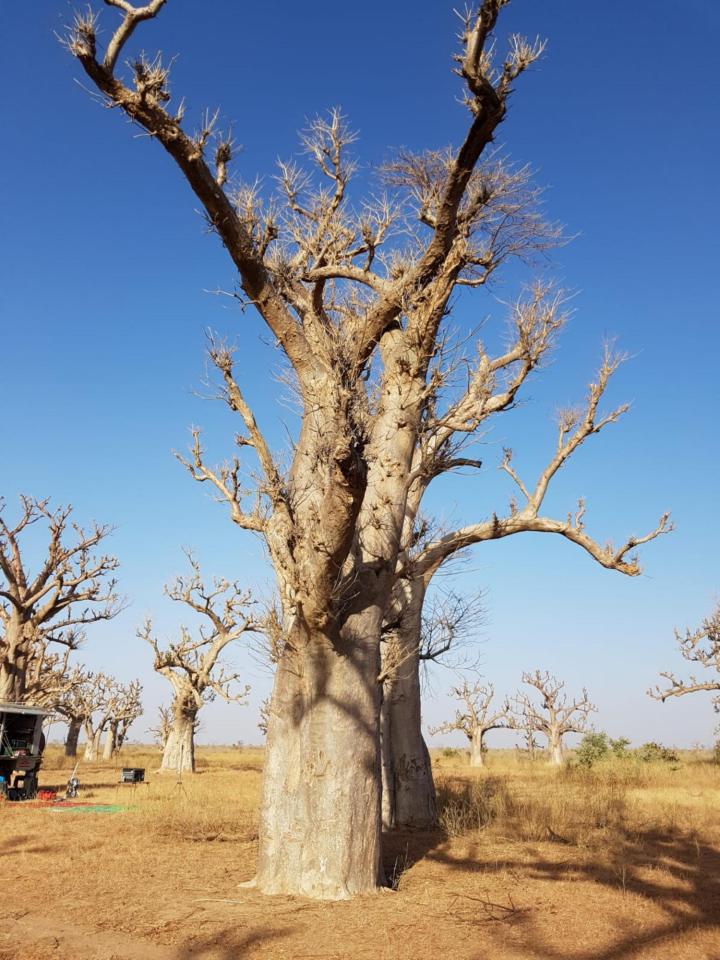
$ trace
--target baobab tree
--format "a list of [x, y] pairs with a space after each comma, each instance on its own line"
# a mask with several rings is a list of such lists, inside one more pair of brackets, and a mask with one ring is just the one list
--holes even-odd
[[85, 737], [84, 761], [95, 762], [99, 755], [102, 736], [111, 718], [112, 713], [110, 704], [115, 684], [114, 678], [106, 673], [89, 674], [87, 682], [75, 690], [76, 701], [82, 712], [82, 726]]
[[91, 714], [96, 707], [93, 691], [94, 675], [82, 665], [77, 665], [70, 674], [70, 681], [65, 686], [56, 699], [53, 706], [54, 711], [62, 717], [67, 724], [68, 728], [64, 750], [65, 756], [72, 758], [76, 756], [79, 736], [87, 716]]
[[103, 759], [109, 760], [122, 748], [130, 727], [143, 713], [141, 697], [142, 693], [142, 685], [138, 679], [126, 684], [115, 683], [108, 698], [107, 707], [107, 730], [103, 748]]
[[[240, 418], [239, 450], [252, 450], [258, 465], [249, 480], [241, 455], [214, 469], [206, 461], [199, 430], [186, 463], [194, 478], [215, 488], [237, 526], [262, 536], [277, 579], [283, 637], [270, 704], [256, 883], [262, 891], [336, 899], [375, 889], [382, 882], [380, 772], [381, 632], [397, 576], [416, 458], [427, 418], [437, 420], [439, 434], [465, 435], [483, 409], [496, 373], [537, 364], [538, 324], [560, 328], [561, 301], [551, 296], [519, 298], [511, 345], [497, 358], [480, 351], [458, 398], [435, 364], [455, 292], [483, 287], [503, 263], [556, 242], [557, 231], [543, 222], [515, 169], [488, 151], [518, 78], [540, 55], [544, 46], [512, 36], [504, 61], [497, 60], [492, 35], [505, 0], [485, 0], [465, 17], [458, 63], [469, 118], [458, 147], [400, 155], [384, 169], [384, 186], [353, 210], [348, 201], [353, 166], [347, 152], [354, 138], [338, 112], [312, 122], [302, 141], [313, 170], [281, 162], [278, 199], [232, 178], [233, 140], [210, 114], [195, 135], [184, 130], [184, 105], [171, 106], [169, 67], [159, 58], [136, 56], [125, 73], [119, 57], [141, 22], [157, 17], [166, 0], [136, 7], [125, 0], [106, 0], [122, 17], [101, 51], [95, 13], [77, 16], [67, 44], [104, 100], [146, 131], [178, 165], [238, 272], [240, 302], [258, 312], [289, 365], [301, 416], [287, 471], [274, 456], [234, 374], [232, 351], [217, 344], [209, 352], [223, 382], [226, 401]], [[531, 503], [503, 519], [496, 516], [479, 539], [495, 539], [525, 526], [587, 539], [576, 524], [534, 516]]]
[[510, 728], [509, 705], [506, 700], [498, 709], [491, 711], [490, 707], [494, 697], [494, 685], [484, 683], [479, 679], [471, 684], [466, 678], [460, 686], [452, 688], [451, 692], [461, 703], [461, 707], [456, 712], [454, 720], [442, 724], [430, 731], [433, 735], [458, 731], [464, 734], [470, 742], [470, 767], [484, 767], [485, 737], [489, 731]]
[[150, 731], [153, 735], [161, 754], [163, 754], [172, 726], [172, 712], [170, 706], [161, 705], [158, 709], [158, 716], [155, 727], [150, 728]]
[[663, 702], [669, 698], [705, 691], [717, 694], [712, 699], [715, 711], [720, 713], [720, 603], [718, 603], [709, 617], [705, 618], [696, 630], [686, 629], [684, 636], [676, 629], [675, 634], [682, 658], [691, 664], [716, 673], [707, 680], [699, 680], [693, 674], [687, 679], [678, 679], [672, 671], [661, 672], [660, 676], [667, 682], [664, 687], [656, 686], [648, 690], [648, 696]]
[[[116, 581], [112, 576], [118, 565], [117, 559], [109, 555], [96, 556], [93, 551], [111, 533], [111, 527], [94, 524], [87, 530], [71, 521], [72, 506], [50, 509], [49, 500], [20, 496], [21, 510], [19, 519], [11, 527], [4, 518], [4, 501], [0, 500], [0, 700], [23, 702], [38, 691], [27, 688], [38, 679], [27, 676], [42, 660], [47, 664], [47, 644], [54, 644], [71, 650], [76, 648], [87, 625], [115, 617], [123, 606], [116, 592]], [[22, 555], [21, 542], [24, 534], [40, 520], [47, 525], [48, 537], [44, 560], [35, 575], [29, 571]]]
[[59, 700], [80, 680], [81, 672], [78, 667], [70, 668], [70, 657], [76, 645], [71, 642], [59, 651], [53, 652], [51, 646], [51, 638], [40, 636], [33, 646], [26, 671], [25, 696], [28, 703], [55, 711]]
[[536, 671], [532, 673], [523, 673], [522, 681], [535, 689], [540, 695], [540, 704], [534, 702], [529, 695], [521, 692], [507, 702], [508, 726], [531, 734], [540, 733], [547, 738], [550, 762], [555, 765], [563, 764], [563, 738], [570, 733], [585, 733], [589, 728], [589, 715], [598, 709], [590, 702], [585, 688], [580, 697], [570, 700], [564, 692], [564, 684], [548, 672]]
[[138, 635], [152, 646], [154, 657], [154, 669], [170, 682], [173, 692], [170, 724], [164, 744], [161, 771], [195, 772], [194, 736], [201, 707], [218, 696], [228, 702], [246, 702], [250, 687], [242, 684], [240, 674], [227, 671], [222, 664], [222, 657], [229, 645], [244, 635], [259, 631], [262, 626], [261, 619], [254, 617], [251, 610], [253, 603], [250, 593], [239, 586], [224, 579], [214, 579], [210, 588], [203, 581], [197, 561], [187, 555], [193, 572], [187, 577], [178, 577], [172, 587], [166, 587], [166, 595], [172, 600], [182, 603], [204, 619], [195, 634], [186, 626], [181, 627], [179, 640], [163, 648], [153, 634], [151, 621], [147, 621]]

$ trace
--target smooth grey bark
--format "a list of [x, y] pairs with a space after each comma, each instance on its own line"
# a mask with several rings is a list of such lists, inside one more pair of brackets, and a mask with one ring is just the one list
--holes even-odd
[[115, 755], [117, 744], [117, 735], [118, 723], [115, 721], [111, 721], [108, 726], [103, 747], [102, 759], [109, 760]]
[[172, 724], [165, 742], [160, 772], [195, 773], [195, 755], [194, 734], [198, 709], [196, 705], [185, 700], [176, 698], [173, 703], [172, 710]]
[[102, 732], [102, 727], [94, 731], [86, 725], [85, 728], [86, 738], [86, 743], [84, 757], [85, 761], [92, 762], [96, 761], [98, 757]]
[[549, 744], [550, 760], [551, 764], [557, 766], [562, 765], [563, 761], [563, 757], [562, 738], [560, 734], [552, 731], [549, 740]]
[[68, 732], [66, 738], [64, 749], [64, 755], [67, 757], [75, 758], [77, 754], [78, 741], [81, 728], [81, 721], [77, 720], [70, 720], [68, 724]]
[[383, 761], [383, 824], [386, 829], [399, 828], [431, 829], [437, 825], [437, 807], [430, 755], [422, 733], [421, 720], [420, 645], [422, 609], [426, 590], [424, 582], [417, 580], [407, 584], [406, 602], [398, 623], [386, 635], [386, 642], [396, 662], [384, 684]]
[[10, 614], [5, 629], [3, 640], [3, 656], [0, 660], [0, 701], [19, 702], [24, 702], [26, 690], [26, 680], [28, 664], [28, 654], [29, 645], [27, 625], [23, 623], [17, 612], [13, 610]]
[[381, 837], [379, 719], [380, 706], [379, 651], [372, 634], [379, 636], [379, 624], [372, 628], [380, 612], [375, 610], [345, 626], [355, 636], [351, 645], [344, 637], [332, 638], [318, 633], [294, 643], [283, 653], [277, 667], [269, 714], [259, 833], [257, 885], [264, 893], [301, 895], [321, 899], [343, 899], [376, 889], [383, 879], [380, 852]]
[[477, 728], [470, 739], [470, 766], [476, 768], [480, 768], [485, 766], [484, 753], [484, 736], [485, 730], [481, 728]]
[[390, 732], [391, 714], [388, 683], [383, 684], [380, 720], [381, 754], [381, 812], [383, 829], [392, 830], [395, 826], [395, 802], [391, 736]]

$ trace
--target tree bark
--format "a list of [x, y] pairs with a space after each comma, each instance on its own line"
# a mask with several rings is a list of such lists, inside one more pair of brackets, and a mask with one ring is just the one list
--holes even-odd
[[78, 741], [81, 728], [81, 722], [76, 720], [71, 720], [68, 724], [68, 731], [65, 743], [64, 754], [66, 757], [75, 758], [77, 754]]
[[117, 723], [111, 722], [108, 727], [104, 743], [102, 756], [103, 760], [111, 760], [115, 753], [116, 747]]
[[557, 766], [562, 765], [563, 761], [563, 753], [561, 736], [556, 733], [551, 733], [549, 740], [550, 754], [550, 760], [551, 764]]
[[277, 666], [269, 714], [262, 802], [260, 816], [257, 885], [263, 893], [301, 895], [318, 899], [337, 900], [376, 890], [383, 879], [380, 853], [381, 825], [379, 723], [380, 702], [379, 665], [379, 631], [381, 612], [376, 609], [346, 621], [344, 635], [333, 638], [320, 633], [290, 641]]
[[92, 762], [97, 761], [99, 750], [102, 733], [102, 727], [93, 732], [86, 727], [86, 737], [87, 737], [84, 757], [85, 761]]
[[385, 827], [432, 829], [437, 825], [437, 809], [430, 755], [422, 734], [421, 723], [421, 695], [419, 645], [421, 634], [421, 620], [425, 589], [421, 582], [413, 582], [400, 622], [386, 641], [395, 646], [398, 665], [385, 683], [384, 698], [387, 705], [387, 718], [384, 725], [383, 750], [384, 779], [387, 783], [387, 797], [383, 799], [383, 820]]
[[13, 702], [24, 702], [26, 686], [28, 640], [25, 634], [25, 629], [17, 614], [12, 613], [5, 629], [5, 634], [3, 638], [4, 654], [0, 664], [0, 701]]
[[198, 708], [176, 698], [173, 703], [173, 722], [165, 743], [160, 769], [161, 772], [195, 773], [194, 733]]
[[383, 689], [380, 720], [382, 791], [381, 789], [382, 824], [383, 830], [392, 830], [395, 826], [395, 814], [396, 806], [395, 802], [391, 736], [391, 711], [389, 699], [389, 683], [385, 682]]
[[470, 766], [474, 768], [481, 768], [485, 766], [484, 752], [483, 748], [484, 732], [483, 728], [477, 728], [473, 733], [470, 742]]

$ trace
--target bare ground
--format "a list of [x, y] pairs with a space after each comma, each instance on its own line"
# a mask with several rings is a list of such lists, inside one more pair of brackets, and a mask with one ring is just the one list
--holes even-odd
[[[720, 843], [717, 836], [699, 836], [697, 829], [683, 829], [684, 807], [676, 795], [673, 801], [680, 820], [671, 829], [642, 828], [594, 847], [568, 842], [554, 831], [544, 842], [502, 837], [502, 825], [451, 839], [439, 833], [395, 835], [387, 839], [386, 872], [396, 880], [397, 890], [348, 902], [327, 904], [286, 897], [268, 898], [237, 885], [253, 876], [255, 851], [251, 819], [260, 775], [253, 764], [236, 763], [221, 774], [206, 769], [187, 789], [158, 782], [121, 794], [135, 808], [120, 814], [58, 813], [17, 804], [0, 807], [0, 959], [7, 960], [238, 960], [244, 958], [415, 960], [452, 956], [455, 960], [626, 960], [720, 960]], [[90, 800], [116, 801], [115, 770], [99, 767], [80, 772], [85, 782], [96, 780]], [[233, 833], [219, 814], [213, 821], [200, 806], [204, 791], [208, 807], [220, 797], [240, 812], [242, 828]], [[705, 785], [700, 792], [689, 788], [688, 803], [717, 803], [716, 791]], [[45, 782], [62, 782], [62, 774], [48, 769]], [[185, 824], [199, 819], [200, 826], [184, 839]]]

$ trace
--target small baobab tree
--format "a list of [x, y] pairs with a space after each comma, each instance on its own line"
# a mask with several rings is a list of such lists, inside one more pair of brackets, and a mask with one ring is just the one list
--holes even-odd
[[494, 696], [494, 685], [484, 683], [479, 679], [471, 684], [466, 678], [460, 686], [452, 688], [451, 692], [461, 703], [460, 708], [456, 710], [455, 719], [442, 724], [430, 731], [434, 735], [458, 731], [464, 734], [470, 742], [470, 767], [484, 767], [485, 737], [488, 732], [499, 729], [505, 729], [510, 726], [509, 713], [509, 705], [507, 701], [497, 709], [491, 711], [491, 706]]
[[162, 756], [164, 752], [165, 748], [172, 726], [172, 711], [170, 706], [160, 705], [155, 727], [150, 728], [150, 734], [151, 732]]
[[675, 635], [682, 658], [695, 667], [699, 666], [711, 673], [708, 679], [702, 680], [693, 675], [686, 679], [678, 679], [672, 671], [661, 672], [660, 676], [666, 681], [665, 687], [656, 686], [648, 690], [648, 696], [663, 702], [672, 697], [676, 697], [698, 692], [710, 692], [715, 694], [712, 701], [716, 712], [720, 712], [720, 603], [718, 603], [710, 616], [704, 619], [699, 628], [694, 630], [686, 629], [684, 635], [676, 630]]
[[85, 737], [84, 761], [95, 762], [99, 758], [101, 741], [112, 715], [110, 704], [115, 685], [114, 677], [101, 672], [94, 674], [89, 674], [85, 683], [74, 691], [78, 708], [82, 713], [82, 727]]
[[74, 758], [77, 754], [79, 736], [88, 715], [88, 711], [93, 709], [96, 702], [92, 697], [91, 692], [95, 676], [82, 665], [76, 665], [69, 675], [69, 680], [55, 701], [53, 709], [67, 724], [68, 729], [66, 737], [64, 751], [66, 757]]
[[[557, 328], [562, 306], [553, 297], [519, 298], [524, 321], [517, 341], [497, 359], [483, 350], [467, 362], [468, 376], [459, 392], [438, 371], [436, 361], [445, 336], [444, 325], [462, 291], [479, 291], [507, 261], [525, 259], [557, 241], [557, 230], [546, 225], [521, 174], [491, 149], [517, 81], [542, 53], [543, 45], [512, 35], [503, 58], [493, 35], [505, 0], [483, 0], [465, 15], [457, 64], [466, 112], [455, 146], [396, 155], [362, 201], [350, 186], [354, 165], [349, 152], [355, 138], [338, 110], [312, 122], [301, 138], [308, 167], [289, 161], [280, 163], [276, 192], [233, 176], [233, 138], [219, 129], [219, 114], [209, 114], [195, 134], [185, 128], [184, 101], [172, 103], [169, 66], [160, 57], [124, 56], [140, 25], [175, 5], [156, 0], [139, 7], [126, 0], [106, 0], [120, 18], [103, 48], [93, 10], [77, 15], [66, 44], [103, 100], [140, 127], [176, 163], [237, 271], [239, 301], [260, 316], [290, 368], [300, 411], [288, 459], [275, 455], [240, 388], [230, 348], [211, 346], [210, 357], [223, 384], [224, 398], [241, 421], [237, 455], [217, 468], [208, 463], [198, 430], [185, 464], [194, 478], [215, 488], [235, 524], [262, 537], [276, 576], [284, 641], [277, 662], [268, 720], [267, 752], [260, 815], [257, 882], [261, 891], [338, 899], [373, 890], [382, 882], [380, 719], [382, 626], [398, 576], [411, 488], [427, 417], [437, 421], [439, 437], [466, 433], [484, 406], [494, 371], [537, 364], [534, 318]], [[581, 541], [585, 535], [571, 525], [532, 514], [533, 504], [482, 526], [477, 543], [523, 529], [562, 532]]]
[[[50, 508], [49, 501], [21, 495], [21, 515], [13, 526], [4, 519], [4, 502], [0, 499], [0, 700], [24, 702], [30, 697], [43, 694], [33, 686], [42, 676], [42, 664], [48, 665], [48, 645], [53, 644], [71, 650], [76, 648], [86, 625], [115, 617], [123, 606], [116, 592], [116, 581], [112, 576], [118, 565], [117, 559], [109, 555], [96, 555], [93, 550], [111, 533], [111, 527], [94, 524], [88, 530], [71, 521], [72, 507]], [[40, 520], [47, 526], [48, 538], [44, 559], [35, 573], [29, 571], [21, 550], [23, 535]], [[32, 674], [39, 665], [41, 673]]]
[[199, 709], [217, 696], [228, 702], [245, 703], [250, 687], [240, 685], [241, 677], [237, 672], [227, 672], [222, 663], [222, 658], [229, 645], [247, 633], [258, 632], [262, 626], [260, 618], [255, 618], [250, 611], [253, 601], [249, 592], [225, 579], [214, 579], [211, 587], [205, 587], [197, 561], [188, 555], [192, 570], [189, 577], [178, 577], [171, 587], [166, 587], [166, 595], [172, 600], [183, 604], [201, 617], [202, 621], [195, 633], [185, 626], [180, 627], [180, 639], [163, 648], [153, 634], [152, 623], [148, 620], [138, 635], [153, 647], [154, 669], [168, 680], [173, 690], [170, 725], [164, 745], [161, 771], [195, 772], [194, 738]]
[[509, 727], [526, 732], [543, 734], [547, 739], [550, 761], [553, 765], [561, 765], [563, 758], [563, 738], [569, 733], [585, 733], [589, 728], [589, 715], [597, 709], [590, 701], [585, 688], [580, 697], [570, 700], [563, 691], [564, 684], [549, 673], [537, 670], [533, 673], [523, 673], [522, 681], [536, 690], [540, 696], [540, 704], [534, 702], [529, 695], [521, 692], [507, 702]]
[[107, 730], [103, 748], [103, 759], [109, 760], [122, 748], [131, 724], [142, 715], [143, 710], [141, 698], [142, 692], [142, 685], [138, 679], [126, 684], [115, 683], [108, 698], [107, 705]]

